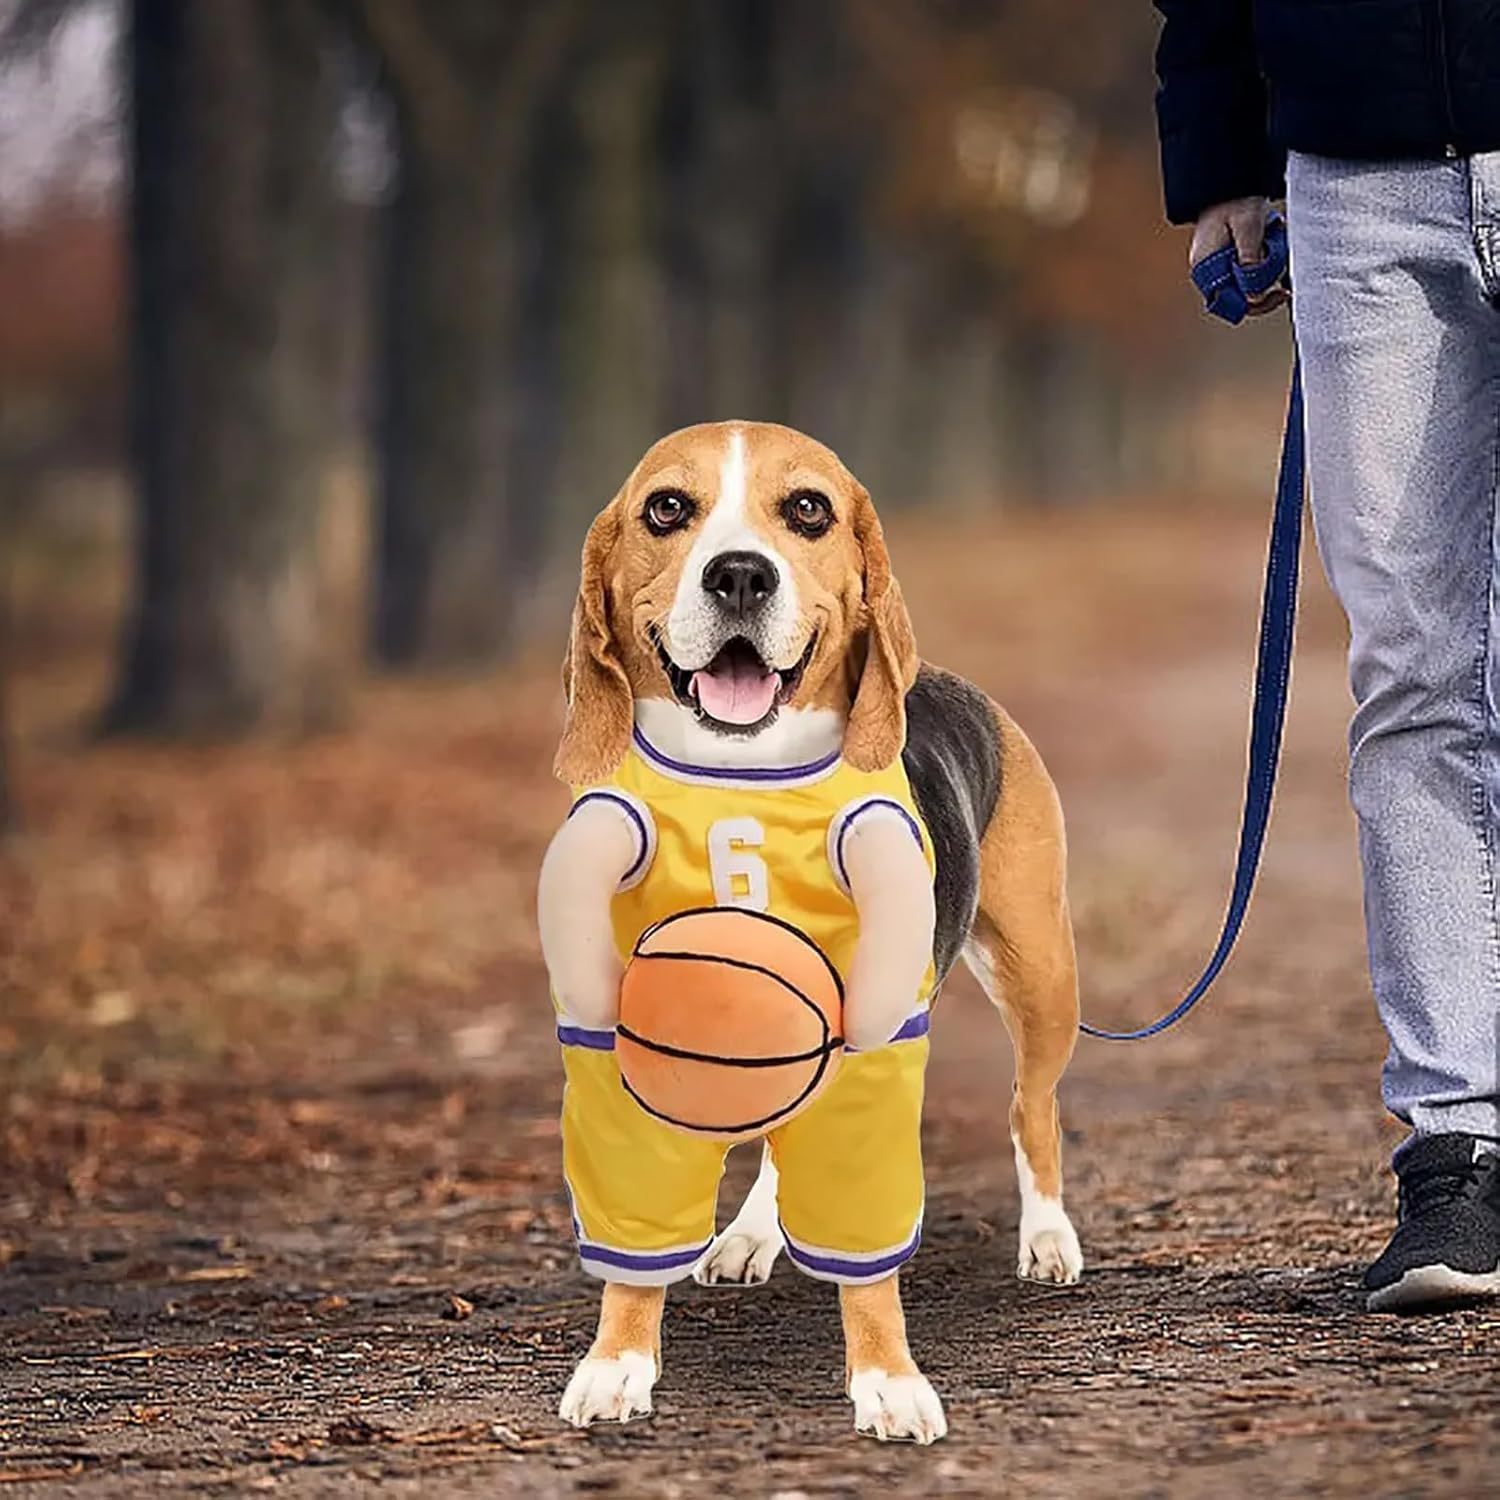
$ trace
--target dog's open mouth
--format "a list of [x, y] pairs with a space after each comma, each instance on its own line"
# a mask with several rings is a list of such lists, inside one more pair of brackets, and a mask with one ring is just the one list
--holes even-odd
[[706, 666], [692, 671], [679, 667], [672, 659], [658, 635], [653, 632], [652, 640], [677, 701], [693, 709], [698, 718], [714, 727], [742, 734], [763, 727], [796, 692], [817, 642], [814, 634], [798, 661], [790, 668], [778, 669], [767, 664], [756, 647], [744, 637], [735, 637], [725, 643]]

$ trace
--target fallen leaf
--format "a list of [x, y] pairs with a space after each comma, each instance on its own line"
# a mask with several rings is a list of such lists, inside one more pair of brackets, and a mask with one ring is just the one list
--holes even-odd
[[199, 1267], [180, 1272], [174, 1271], [170, 1273], [172, 1280], [180, 1282], [217, 1282], [249, 1279], [257, 1275], [254, 1268], [242, 1265]]
[[384, 1442], [397, 1442], [401, 1439], [393, 1430], [373, 1422], [366, 1418], [356, 1415], [337, 1419], [328, 1427], [328, 1441], [339, 1446], [361, 1446]]
[[90, 1004], [88, 1014], [89, 1021], [95, 1027], [108, 1028], [124, 1024], [134, 1019], [138, 1009], [137, 1001], [129, 991], [113, 990], [96, 994]]
[[10, 1484], [27, 1483], [72, 1477], [82, 1472], [84, 1465], [81, 1461], [76, 1461], [65, 1467], [60, 1467], [0, 1470], [0, 1484]]

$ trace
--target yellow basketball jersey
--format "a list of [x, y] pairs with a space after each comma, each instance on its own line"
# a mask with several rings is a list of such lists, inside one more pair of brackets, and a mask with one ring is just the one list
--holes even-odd
[[[639, 934], [659, 920], [695, 906], [730, 905], [771, 913], [801, 929], [827, 956], [846, 981], [859, 930], [844, 867], [844, 840], [859, 820], [874, 815], [896, 817], [909, 827], [932, 869], [932, 848], [901, 761], [877, 772], [858, 772], [835, 753], [803, 766], [765, 769], [693, 767], [670, 759], [637, 733], [631, 750], [610, 784], [577, 791], [574, 808], [598, 797], [617, 801], [636, 829], [638, 857], [613, 902], [612, 913], [620, 959], [627, 962]], [[915, 1004], [928, 1000], [934, 976], [930, 967]]]
[[[870, 774], [846, 765], [836, 753], [807, 765], [773, 770], [687, 766], [661, 753], [637, 731], [631, 751], [610, 783], [575, 790], [574, 810], [598, 799], [617, 805], [636, 833], [636, 857], [612, 903], [614, 937], [623, 964], [648, 926], [686, 909], [723, 904], [768, 912], [800, 929], [825, 953], [846, 982], [859, 934], [844, 864], [844, 841], [862, 818], [887, 817], [910, 829], [932, 870], [933, 850], [901, 763]], [[919, 1244], [923, 1194], [920, 1121], [933, 969], [930, 963], [907, 1018], [886, 1047], [847, 1055], [833, 1084], [800, 1115], [767, 1133], [780, 1173], [777, 1202], [791, 1260], [812, 1276], [843, 1282], [878, 1280], [907, 1259]], [[727, 1146], [663, 1124], [640, 1108], [620, 1083], [612, 1031], [586, 1028], [558, 1014], [567, 1080], [563, 1113], [564, 1166], [583, 1268], [605, 1279], [661, 1284], [689, 1274], [713, 1232], [714, 1200]]]

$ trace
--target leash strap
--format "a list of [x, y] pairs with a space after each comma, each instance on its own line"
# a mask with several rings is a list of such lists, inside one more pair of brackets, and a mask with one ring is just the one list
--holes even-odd
[[[1261, 615], [1249, 745], [1247, 782], [1233, 887], [1218, 943], [1201, 975], [1178, 1005], [1152, 1023], [1137, 1030], [1109, 1031], [1081, 1022], [1080, 1031], [1092, 1037], [1115, 1041], [1142, 1040], [1164, 1031], [1186, 1016], [1203, 998], [1225, 964], [1239, 935], [1250, 901], [1270, 815], [1289, 689], [1299, 572], [1305, 473], [1303, 399], [1300, 360], [1294, 359], [1269, 544]], [[1262, 295], [1287, 277], [1286, 228], [1278, 215], [1267, 227], [1267, 257], [1255, 266], [1243, 267], [1235, 259], [1232, 245], [1203, 260], [1192, 272], [1209, 311], [1235, 325], [1243, 319], [1252, 297]]]

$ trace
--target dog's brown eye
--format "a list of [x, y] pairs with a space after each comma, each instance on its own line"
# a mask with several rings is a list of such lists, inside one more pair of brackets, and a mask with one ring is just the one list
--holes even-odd
[[673, 490], [661, 490], [652, 493], [647, 500], [643, 516], [649, 529], [656, 535], [665, 535], [680, 528], [690, 520], [694, 512], [693, 502], [683, 493]]
[[806, 537], [817, 537], [822, 535], [833, 525], [834, 517], [831, 503], [825, 495], [813, 490], [800, 490], [794, 492], [783, 501], [781, 509], [784, 518], [791, 529]]

